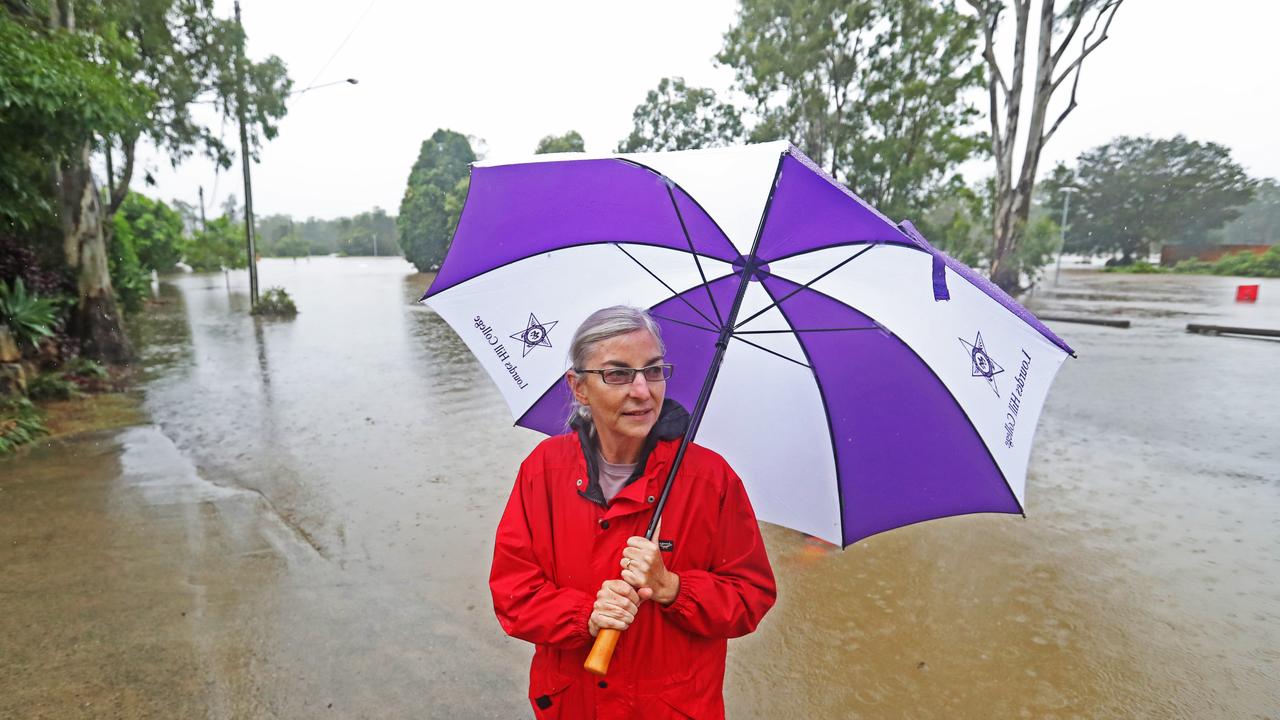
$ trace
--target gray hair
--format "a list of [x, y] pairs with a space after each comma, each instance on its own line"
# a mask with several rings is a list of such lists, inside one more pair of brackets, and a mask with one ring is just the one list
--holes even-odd
[[[572, 369], [583, 368], [589, 355], [597, 344], [608, 339], [640, 330], [648, 330], [657, 341], [661, 353], [665, 355], [666, 350], [660, 327], [647, 311], [637, 307], [618, 305], [595, 311], [583, 321], [574, 334], [569, 351], [569, 357]], [[571, 407], [565, 426], [577, 418], [590, 422], [592, 418], [590, 408], [580, 404], [571, 392]], [[589, 424], [589, 428], [594, 432], [594, 426]]]

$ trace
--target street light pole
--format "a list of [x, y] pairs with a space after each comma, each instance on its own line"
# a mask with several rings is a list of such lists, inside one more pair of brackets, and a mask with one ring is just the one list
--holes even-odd
[[256, 308], [258, 301], [258, 281], [256, 259], [250, 165], [251, 161], [245, 117], [244, 58], [245, 37], [241, 20], [240, 5], [238, 0], [234, 4], [237, 27], [240, 32], [239, 45], [236, 57], [237, 81], [237, 111], [241, 149], [245, 199], [245, 229], [250, 287], [250, 302], [251, 310]]
[[1054, 286], [1058, 286], [1063, 251], [1065, 247], [1065, 237], [1070, 198], [1072, 193], [1076, 192], [1078, 188], [1070, 187], [1063, 187], [1061, 190], [1064, 195], [1064, 202], [1062, 216], [1062, 220], [1060, 226], [1060, 245], [1056, 264], [1054, 280]]

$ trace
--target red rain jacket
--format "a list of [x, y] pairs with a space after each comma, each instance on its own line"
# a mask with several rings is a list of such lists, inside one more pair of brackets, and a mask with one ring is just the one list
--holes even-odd
[[497, 531], [490, 583], [496, 614], [506, 633], [537, 645], [530, 670], [529, 698], [537, 718], [661, 719], [666, 718], [724, 718], [722, 688], [728, 639], [752, 632], [776, 599], [776, 587], [755, 516], [742, 483], [720, 455], [694, 444], [689, 446], [665, 508], [658, 538], [666, 567], [681, 577], [677, 599], [666, 608], [652, 601], [643, 603], [633, 624], [621, 636], [606, 677], [591, 675], [582, 666], [593, 641], [587, 626], [597, 591], [605, 580], [619, 578], [622, 550], [630, 536], [643, 536], [680, 440], [657, 441], [640, 477], [623, 488], [606, 508], [586, 497], [591, 483], [579, 436], [568, 434], [545, 439], [524, 461]]

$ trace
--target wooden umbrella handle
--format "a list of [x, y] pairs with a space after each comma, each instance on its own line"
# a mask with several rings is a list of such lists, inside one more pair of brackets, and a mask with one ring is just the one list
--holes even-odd
[[591, 650], [583, 666], [588, 671], [594, 674], [602, 676], [606, 674], [613, 654], [622, 631], [610, 628], [602, 628], [598, 632]]

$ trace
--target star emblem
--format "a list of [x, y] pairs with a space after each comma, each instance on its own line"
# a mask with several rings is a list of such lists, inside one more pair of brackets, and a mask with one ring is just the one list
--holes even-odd
[[1004, 369], [993, 360], [987, 352], [981, 333], [977, 332], [975, 341], [971, 343], [963, 338], [958, 338], [968, 351], [971, 362], [971, 377], [981, 377], [986, 380], [997, 397], [1000, 396], [994, 375], [1004, 372]]
[[523, 330], [509, 336], [510, 338], [521, 341], [523, 345], [523, 353], [522, 357], [527, 356], [534, 347], [553, 347], [549, 341], [549, 331], [557, 325], [558, 321], [542, 323], [531, 312], [527, 327]]

